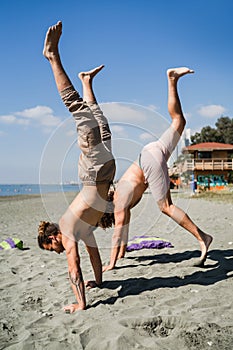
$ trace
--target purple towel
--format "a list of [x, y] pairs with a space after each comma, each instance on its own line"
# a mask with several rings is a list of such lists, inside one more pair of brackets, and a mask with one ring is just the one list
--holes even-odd
[[173, 246], [171, 243], [163, 239], [158, 237], [154, 237], [143, 235], [141, 236], [136, 236], [131, 239], [128, 243], [126, 250], [126, 251], [130, 252], [129, 251], [144, 249], [144, 248], [148, 249], [152, 249], [157, 248], [157, 249], [166, 248], [172, 248]]

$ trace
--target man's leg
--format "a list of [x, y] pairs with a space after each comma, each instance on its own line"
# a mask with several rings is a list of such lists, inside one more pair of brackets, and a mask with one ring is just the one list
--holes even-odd
[[[49, 60], [54, 76], [57, 88], [65, 105], [73, 115], [76, 122], [77, 132], [78, 130], [79, 144], [80, 148], [84, 155], [89, 154], [90, 148], [87, 142], [87, 136], [94, 146], [101, 143], [101, 136], [99, 126], [93, 115], [92, 111], [87, 104], [83, 100], [73, 86], [62, 65], [59, 53], [58, 45], [62, 32], [62, 23], [59, 22], [55, 25], [50, 27], [46, 35], [43, 53], [45, 57]], [[92, 74], [92, 80], [97, 71], [99, 70], [96, 70], [95, 74]], [[92, 99], [92, 95], [88, 97]], [[94, 94], [93, 99], [95, 100]]]
[[210, 245], [213, 239], [210, 235], [202, 231], [191, 219], [184, 211], [173, 204], [171, 198], [170, 191], [169, 189], [166, 199], [159, 201], [158, 204], [161, 211], [165, 214], [170, 217], [177, 223], [182, 227], [188, 231], [199, 241], [201, 252], [201, 256], [199, 262], [194, 265], [198, 266], [202, 266], [203, 267], [207, 256], [207, 252]]
[[[168, 85], [168, 110], [172, 120], [171, 128], [175, 131], [171, 147], [172, 149], [168, 150], [169, 152], [168, 157], [176, 145], [182, 133], [186, 123], [182, 110], [181, 104], [178, 93], [177, 89], [177, 85], [179, 78], [186, 74], [193, 73], [193, 71], [185, 67], [170, 69], [167, 71]], [[172, 202], [169, 188], [166, 198], [159, 201], [158, 204], [162, 212], [170, 217], [182, 227], [191, 233], [195, 236], [199, 242], [201, 250], [201, 256], [198, 265], [203, 266], [206, 259], [208, 248], [212, 241], [212, 237], [201, 230], [197, 227], [186, 213], [181, 209], [175, 206]], [[169, 142], [168, 140], [164, 139], [163, 140], [164, 143]]]
[[181, 104], [178, 93], [177, 89], [177, 85], [179, 78], [187, 74], [194, 73], [194, 71], [186, 67], [182, 67], [180, 68], [175, 68], [169, 69], [167, 70], [168, 86], [168, 110], [170, 115], [172, 119], [172, 126], [178, 133], [180, 135], [182, 134], [184, 127], [186, 123], [185, 119], [183, 115]]
[[[45, 39], [43, 53], [50, 63], [54, 77], [57, 88], [62, 98], [64, 103], [71, 113], [80, 110], [86, 110], [91, 115], [90, 111], [88, 107], [84, 104], [82, 99], [79, 94], [74, 88], [62, 65], [59, 52], [58, 46], [59, 42], [62, 32], [62, 22], [59, 21], [56, 25], [51, 26], [48, 30]], [[95, 119], [91, 116], [92, 118], [93, 120]]]
[[[95, 149], [99, 153], [97, 163], [101, 165], [98, 175], [98, 182], [107, 182], [108, 182], [108, 188], [113, 180], [115, 172], [115, 163], [114, 158], [111, 151], [111, 132], [108, 123], [107, 118], [104, 116], [102, 111], [99, 106], [93, 90], [93, 79], [105, 66], [101, 65], [89, 71], [79, 73], [79, 77], [82, 83], [83, 91], [83, 99], [90, 109], [92, 111], [93, 117], [99, 128], [101, 139], [100, 141], [98, 138], [99, 144], [94, 143]], [[97, 182], [98, 189], [100, 187]], [[106, 199], [108, 197], [103, 197]]]
[[97, 122], [99, 126], [101, 135], [101, 139], [105, 146], [106, 146], [107, 150], [111, 152], [111, 132], [108, 123], [107, 119], [103, 114], [97, 102], [95, 95], [93, 91], [93, 79], [98, 72], [103, 69], [104, 65], [95, 68], [89, 71], [85, 72], [80, 72], [79, 75], [78, 75], [82, 83], [83, 89], [83, 99], [88, 105], [92, 111], [93, 115]]
[[172, 119], [172, 123], [166, 132], [160, 137], [159, 141], [161, 145], [161, 149], [163, 150], [166, 160], [167, 161], [177, 145], [180, 139], [180, 137], [184, 129], [186, 122], [182, 110], [181, 104], [178, 93], [177, 89], [177, 85], [179, 78], [185, 75], [193, 72], [194, 71], [182, 66], [181, 68], [174, 68], [167, 70], [168, 88], [168, 110], [170, 115]]
[[57, 88], [59, 92], [59, 93], [66, 88], [72, 85], [72, 84], [65, 71], [62, 65], [59, 52], [58, 45], [62, 32], [62, 24], [60, 21], [55, 25], [50, 27], [47, 32], [45, 40], [43, 53], [45, 57], [49, 60], [54, 76]]
[[80, 72], [78, 75], [78, 76], [82, 83], [83, 89], [83, 100], [88, 103], [97, 103], [97, 102], [93, 89], [93, 79], [104, 67], [104, 65], [101, 65], [89, 71], [85, 72]]

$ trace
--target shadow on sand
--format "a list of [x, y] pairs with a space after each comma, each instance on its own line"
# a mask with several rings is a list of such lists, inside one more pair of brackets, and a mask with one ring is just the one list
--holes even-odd
[[[212, 285], [216, 283], [233, 277], [233, 273], [231, 274], [233, 270], [233, 249], [227, 250], [213, 250], [208, 253], [208, 257], [217, 262], [213, 265], [208, 265], [189, 275], [182, 277], [175, 276], [167, 277], [161, 277], [145, 278], [141, 277], [137, 278], [130, 278], [123, 280], [113, 280], [104, 282], [102, 288], [110, 289], [114, 290], [121, 287], [117, 296], [107, 298], [106, 300], [101, 300], [91, 305], [91, 307], [95, 307], [100, 304], [114, 304], [119, 299], [131, 295], [137, 295], [146, 291], [151, 291], [160, 288], [176, 288], [188, 285], [197, 284], [205, 286]], [[193, 258], [195, 256], [199, 256], [200, 252], [196, 251], [197, 252], [189, 252], [170, 254], [164, 254], [149, 256], [137, 257], [139, 264], [147, 260], [153, 260], [146, 266], [149, 266], [160, 263], [169, 263], [171, 262], [176, 263]], [[139, 265], [132, 265], [133, 267], [137, 267]]]

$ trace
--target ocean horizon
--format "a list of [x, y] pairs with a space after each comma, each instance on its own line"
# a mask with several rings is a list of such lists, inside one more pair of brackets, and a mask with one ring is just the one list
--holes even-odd
[[63, 192], [79, 192], [80, 190], [81, 185], [75, 184], [0, 184], [0, 197], [7, 196], [27, 195], [36, 194], [50, 193]]

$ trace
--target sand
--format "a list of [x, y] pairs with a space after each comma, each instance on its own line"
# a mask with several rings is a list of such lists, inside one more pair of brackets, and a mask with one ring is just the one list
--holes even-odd
[[[62, 306], [75, 301], [67, 277], [67, 269], [66, 256], [39, 250], [36, 239], [38, 222], [42, 219], [58, 220], [66, 201], [70, 202], [74, 194], [66, 195], [64, 203], [60, 206], [61, 196], [57, 194], [49, 195], [42, 201], [40, 196], [31, 196], [8, 198], [0, 198], [0, 219], [1, 223], [0, 240], [13, 236], [22, 239], [27, 250], [12, 249], [7, 251], [0, 251], [1, 276], [0, 285], [0, 349], [18, 350], [47, 349], [99, 349], [103, 350], [126, 349], [196, 349], [233, 350], [233, 222], [232, 218], [233, 204], [192, 198], [179, 193], [174, 195], [175, 202], [187, 211], [194, 221], [204, 230], [212, 234], [214, 238], [208, 257], [205, 268], [193, 267], [200, 254], [198, 242], [192, 236], [159, 212], [154, 205], [150, 194], [146, 194], [138, 206], [133, 210], [130, 236], [148, 234], [161, 237], [170, 241], [174, 247], [162, 249], [145, 249], [128, 253], [125, 258], [118, 262], [117, 268], [104, 274], [104, 281], [102, 289], [93, 289], [86, 292], [88, 305], [87, 310], [69, 314], [64, 313]], [[103, 263], [108, 263], [112, 231], [105, 232], [97, 228], [95, 235], [98, 242]], [[81, 243], [81, 263], [85, 279], [94, 279], [88, 256]]]

